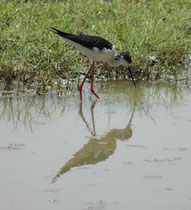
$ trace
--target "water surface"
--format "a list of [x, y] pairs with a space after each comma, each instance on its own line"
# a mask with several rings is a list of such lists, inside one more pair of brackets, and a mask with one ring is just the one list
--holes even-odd
[[135, 89], [131, 82], [123, 81], [113, 81], [111, 82], [101, 82], [96, 84], [95, 88], [100, 96], [100, 100], [96, 100], [89, 92], [89, 87], [87, 83], [84, 93], [83, 103], [81, 105], [77, 91], [73, 96], [60, 96], [52, 95], [34, 96], [25, 94], [17, 96], [13, 93], [7, 92], [1, 92], [0, 101], [0, 163], [1, 167], [0, 180], [0, 203], [1, 209], [8, 210], [17, 209], [21, 210], [48, 209], [58, 210], [63, 209], [78, 210], [112, 210], [137, 209], [157, 210], [166, 209], [170, 210], [191, 209], [191, 194], [190, 185], [191, 169], [190, 165], [191, 159], [191, 91], [189, 85], [157, 82], [158, 83], [140, 82]]

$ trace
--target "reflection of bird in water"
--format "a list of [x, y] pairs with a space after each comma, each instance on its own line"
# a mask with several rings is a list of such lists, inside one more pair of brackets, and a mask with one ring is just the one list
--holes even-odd
[[[96, 164], [109, 158], [109, 156], [113, 154], [116, 148], [116, 140], [118, 139], [123, 140], [127, 140], [131, 138], [132, 134], [131, 123], [133, 118], [134, 110], [133, 111], [129, 121], [127, 125], [124, 129], [113, 129], [104, 136], [100, 138], [92, 137], [87, 144], [84, 145], [82, 149], [81, 149], [76, 153], [75, 153], [73, 158], [68, 161], [61, 169], [55, 177], [54, 176], [53, 182], [55, 182], [58, 177], [67, 172], [72, 168], [75, 167], [92, 164]], [[80, 109], [80, 114], [82, 117], [83, 121], [85, 121], [87, 126], [88, 125], [84, 118], [82, 110], [82, 106]], [[93, 104], [92, 108], [94, 108], [95, 104]], [[92, 110], [92, 117], [93, 115], [93, 109]], [[89, 126], [86, 127], [90, 130]], [[94, 132], [92, 133], [95, 133], [95, 129]]]
[[130, 69], [130, 66], [132, 62], [131, 57], [129, 53], [122, 53], [117, 56], [115, 54], [115, 47], [109, 41], [97, 36], [81, 35], [77, 35], [66, 33], [52, 27], [51, 28], [55, 33], [59, 35], [66, 41], [74, 47], [78, 49], [80, 52], [93, 61], [92, 65], [91, 66], [84, 79], [79, 88], [80, 94], [80, 98], [82, 101], [82, 90], [84, 83], [86, 79], [91, 72], [92, 76], [91, 86], [90, 90], [98, 99], [99, 97], [95, 92], [93, 88], [94, 72], [94, 65], [96, 61], [102, 61], [108, 63], [110, 66], [115, 67], [122, 65], [126, 67], [127, 67], [131, 77], [134, 84], [135, 86], [135, 82], [132, 73]]

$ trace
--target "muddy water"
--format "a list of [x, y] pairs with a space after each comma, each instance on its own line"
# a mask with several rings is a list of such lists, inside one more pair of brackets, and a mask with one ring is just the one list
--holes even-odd
[[137, 210], [141, 209], [154, 210], [166, 209], [170, 210], [191, 209], [191, 124], [191, 92], [190, 87], [183, 84], [151, 83], [142, 82], [138, 84], [136, 89], [128, 81], [98, 82], [95, 88], [101, 99], [96, 101], [94, 97], [90, 96], [87, 83], [84, 95], [84, 101], [80, 105], [78, 94], [66, 97], [59, 97], [54, 95], [38, 96], [23, 95], [17, 96], [11, 93], [1, 92], [0, 103], [0, 188], [0, 210], [26, 210], [51, 209], [58, 210], [62, 209], [71, 210], [119, 210], [130, 209]]

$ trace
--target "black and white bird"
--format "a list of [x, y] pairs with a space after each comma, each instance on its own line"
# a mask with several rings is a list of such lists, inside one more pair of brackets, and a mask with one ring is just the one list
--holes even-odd
[[136, 85], [131, 71], [130, 68], [132, 61], [131, 57], [129, 53], [121, 53], [117, 56], [116, 53], [114, 45], [107, 40], [97, 36], [81, 35], [76, 35], [68, 33], [66, 33], [55, 28], [51, 27], [54, 33], [60, 35], [63, 39], [74, 47], [78, 49], [80, 52], [93, 61], [93, 62], [88, 71], [80, 86], [79, 85], [80, 96], [80, 100], [82, 100], [82, 89], [85, 81], [89, 74], [91, 73], [92, 78], [91, 79], [91, 87], [90, 89], [93, 94], [98, 98], [100, 97], [95, 93], [93, 86], [94, 76], [94, 65], [96, 61], [102, 61], [107, 63], [112, 67], [116, 67], [122, 65], [126, 67], [127, 67], [133, 82], [135, 86]]

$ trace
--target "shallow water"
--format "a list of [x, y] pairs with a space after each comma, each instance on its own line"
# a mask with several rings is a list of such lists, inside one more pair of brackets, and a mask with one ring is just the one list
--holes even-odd
[[17, 96], [9, 93], [1, 92], [0, 103], [0, 163], [1, 167], [0, 180], [0, 209], [7, 210], [20, 209], [18, 210], [51, 209], [58, 210], [63, 209], [78, 210], [112, 210], [137, 209], [157, 210], [166, 209], [170, 210], [191, 209], [191, 192], [190, 188], [191, 166], [191, 92], [190, 87], [183, 84], [153, 83], [143, 82], [138, 84], [136, 88], [128, 81], [114, 81], [97, 83], [95, 87], [101, 99], [96, 101], [94, 96], [90, 96], [87, 83], [84, 93], [84, 102], [80, 104], [78, 93], [73, 96], [65, 97], [60, 97], [53, 95], [36, 96], [24, 95]]

